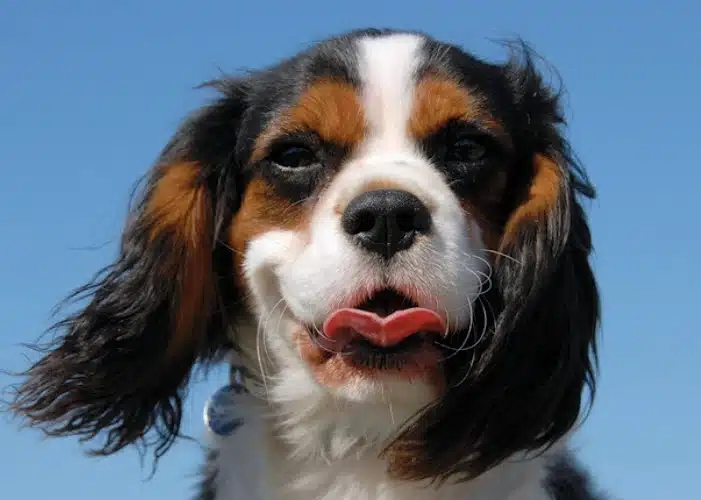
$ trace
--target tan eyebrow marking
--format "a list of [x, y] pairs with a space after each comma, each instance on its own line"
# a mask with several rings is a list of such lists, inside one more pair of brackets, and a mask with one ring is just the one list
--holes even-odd
[[412, 111], [408, 124], [408, 134], [416, 140], [421, 140], [436, 132], [447, 123], [453, 120], [475, 122], [498, 133], [503, 129], [500, 124], [487, 110], [482, 97], [471, 91], [452, 79], [435, 75], [430, 75], [423, 78], [416, 86]]
[[293, 105], [286, 110], [267, 127], [256, 142], [252, 156], [252, 162], [262, 158], [275, 138], [285, 134], [309, 131], [315, 132], [322, 140], [354, 149], [366, 136], [367, 130], [364, 111], [358, 91], [350, 84], [334, 79], [320, 79], [310, 85]]

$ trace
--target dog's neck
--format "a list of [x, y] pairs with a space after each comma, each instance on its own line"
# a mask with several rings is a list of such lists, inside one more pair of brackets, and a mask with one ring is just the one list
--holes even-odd
[[[542, 486], [548, 458], [555, 449], [534, 459], [506, 462], [471, 482], [457, 485], [447, 485], [438, 490], [428, 484], [395, 481], [386, 474], [387, 464], [380, 456], [382, 436], [372, 436], [372, 424], [365, 428], [370, 434], [358, 432], [358, 419], [350, 412], [342, 412], [330, 402], [312, 401], [305, 405], [302, 399], [276, 403], [272, 408], [269, 402], [255, 395], [260, 389], [259, 383], [235, 362], [231, 372], [231, 383], [226, 392], [228, 399], [206, 417], [218, 454], [211, 465], [217, 469], [217, 500], [244, 498], [252, 500], [299, 500], [313, 498], [323, 500], [465, 500], [507, 500], [543, 500], [547, 498]], [[373, 423], [371, 410], [365, 412], [363, 421]]]

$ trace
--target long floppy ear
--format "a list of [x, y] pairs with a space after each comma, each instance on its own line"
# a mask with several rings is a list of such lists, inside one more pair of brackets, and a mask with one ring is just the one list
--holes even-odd
[[219, 234], [238, 202], [236, 196], [235, 142], [244, 105], [244, 83], [226, 80], [215, 84], [224, 95], [186, 120], [163, 151], [131, 209], [116, 260], [70, 297], [82, 301], [79, 309], [54, 325], [55, 338], [49, 345], [38, 348], [44, 355], [21, 375], [25, 378], [17, 390], [10, 409], [51, 436], [78, 435], [82, 441], [102, 439], [92, 453], [109, 455], [132, 443], [156, 446], [156, 458], [164, 453], [178, 435], [182, 413], [182, 396], [193, 365], [199, 359], [208, 360], [223, 343], [225, 311], [220, 304], [235, 302], [221, 295], [234, 293], [219, 276], [230, 276], [223, 250], [217, 242]]
[[485, 319], [486, 334], [471, 352], [452, 357], [446, 364], [451, 384], [445, 397], [425, 412], [390, 449], [390, 471], [401, 477], [417, 479], [430, 478], [445, 480], [452, 477], [467, 479], [477, 476], [515, 453], [543, 449], [565, 435], [575, 424], [580, 414], [583, 393], [587, 385], [593, 393], [596, 358], [596, 333], [599, 317], [599, 298], [596, 284], [588, 259], [592, 248], [589, 227], [577, 196], [594, 197], [593, 190], [576, 162], [558, 128], [562, 122], [557, 96], [544, 87], [529, 52], [525, 49], [522, 60], [511, 62], [503, 70], [511, 86], [519, 116], [524, 117], [518, 147], [523, 153], [512, 176], [509, 199], [515, 199], [503, 228], [498, 257], [494, 263], [494, 287], [486, 298], [491, 309], [491, 317]]

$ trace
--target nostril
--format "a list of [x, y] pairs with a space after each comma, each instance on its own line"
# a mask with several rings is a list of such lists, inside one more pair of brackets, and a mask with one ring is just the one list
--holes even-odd
[[412, 221], [413, 229], [419, 232], [428, 232], [431, 228], [431, 216], [428, 210], [424, 207], [415, 213]]
[[418, 206], [416, 207], [411, 207], [406, 210], [400, 211], [395, 214], [394, 218], [396, 226], [399, 230], [405, 233], [426, 232], [430, 229], [431, 223], [431, 216], [427, 209], [423, 206]]
[[342, 223], [345, 232], [351, 235], [355, 235], [372, 231], [377, 222], [377, 216], [372, 212], [368, 210], [355, 211], [350, 215], [346, 214], [343, 219]]
[[415, 219], [418, 219], [414, 213], [404, 213], [396, 215], [396, 223], [398, 228], [402, 231], [406, 233], [412, 232], [416, 230], [416, 226]]
[[376, 216], [368, 211], [359, 214], [357, 222], [357, 229], [356, 233], [362, 232], [366, 232], [371, 231], [374, 227], [376, 223]]

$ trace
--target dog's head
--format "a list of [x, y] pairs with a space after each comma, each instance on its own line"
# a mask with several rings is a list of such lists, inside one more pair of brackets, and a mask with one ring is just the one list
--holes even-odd
[[563, 121], [557, 94], [543, 83], [528, 49], [519, 44], [506, 64], [489, 64], [460, 49], [417, 34], [369, 30], [330, 39], [268, 70], [212, 82], [220, 97], [187, 119], [163, 151], [130, 215], [116, 261], [77, 293], [86, 300], [81, 309], [57, 325], [59, 334], [19, 388], [13, 408], [53, 435], [77, 434], [87, 439], [104, 438], [97, 451], [108, 454], [154, 435], [159, 455], [170, 446], [180, 427], [183, 392], [193, 365], [229, 348], [237, 349], [255, 379], [263, 383], [269, 404], [282, 416], [282, 437], [302, 442], [295, 430], [306, 419], [381, 443], [392, 475], [411, 478], [473, 477], [518, 451], [540, 449], [560, 439], [577, 421], [584, 387], [593, 387], [598, 296], [588, 258], [591, 248], [589, 228], [577, 197], [594, 195], [560, 131]]

